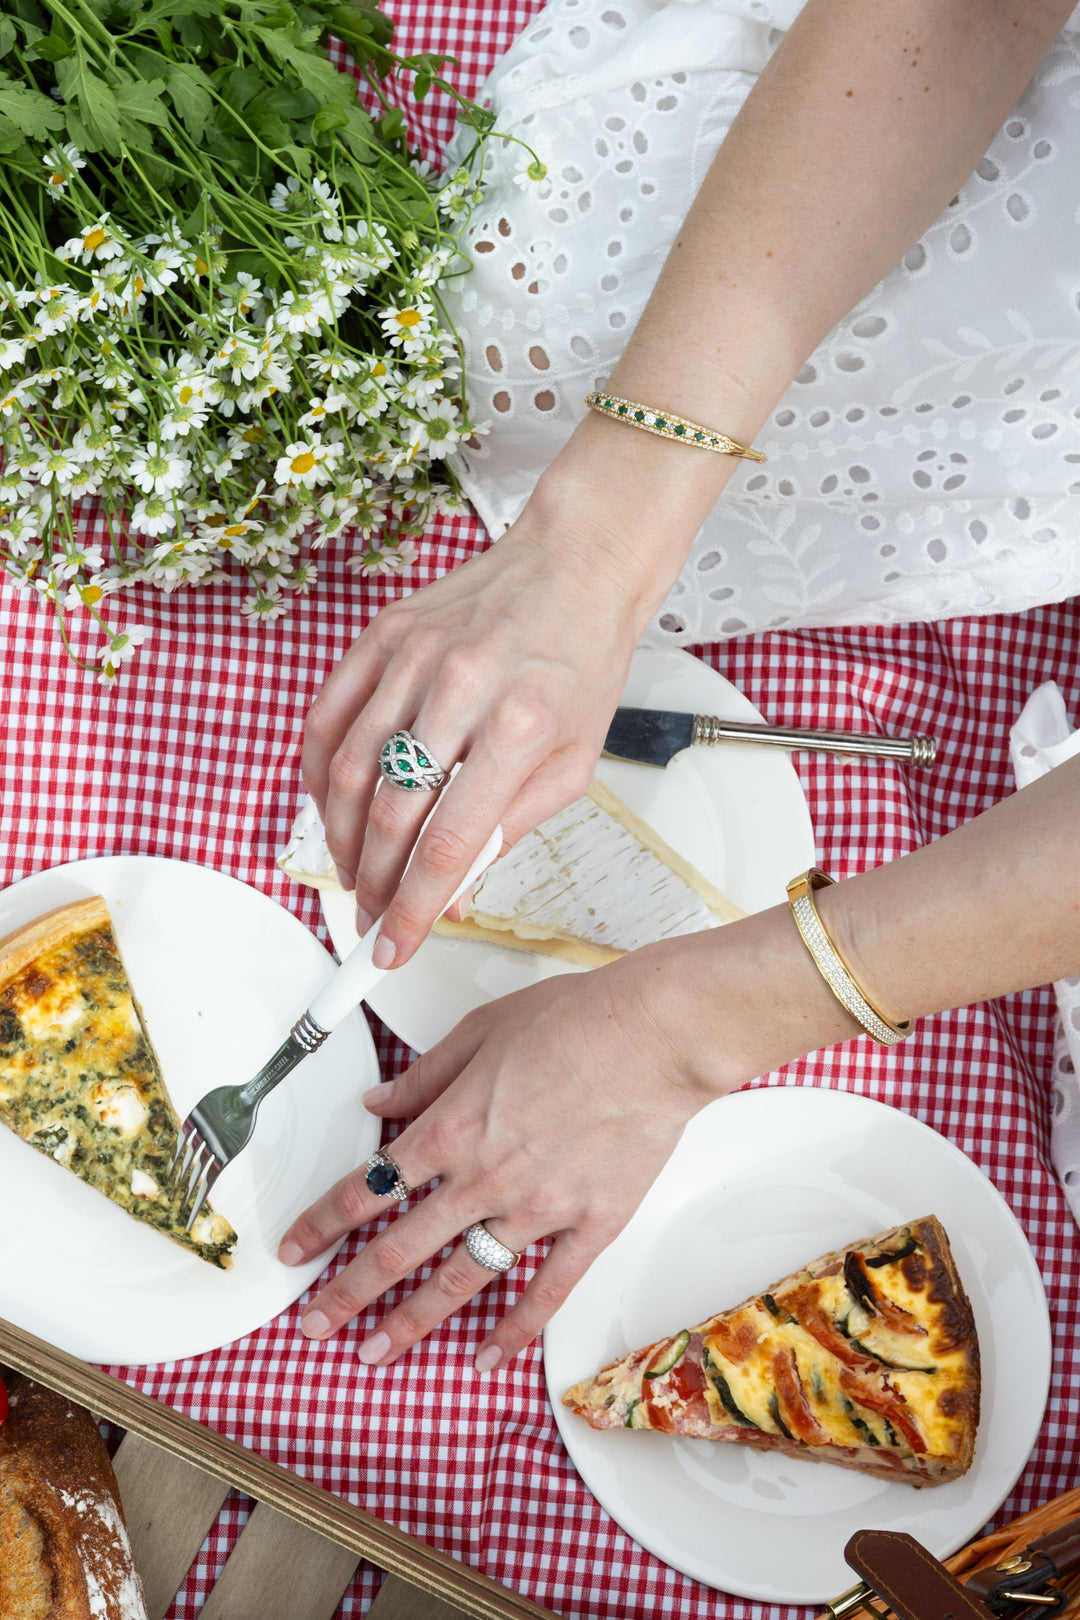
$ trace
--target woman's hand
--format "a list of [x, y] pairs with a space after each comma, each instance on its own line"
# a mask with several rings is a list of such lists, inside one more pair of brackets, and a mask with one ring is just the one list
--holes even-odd
[[[346, 890], [355, 887], [360, 934], [385, 911], [375, 958], [378, 967], [401, 966], [417, 949], [497, 823], [508, 845], [586, 791], [640, 635], [665, 592], [730, 465], [590, 416], [542, 479], [520, 519], [497, 544], [438, 581], [380, 612], [334, 670], [308, 716], [303, 758], [304, 780], [322, 815], [328, 846]], [[384, 741], [400, 728], [413, 732], [446, 770], [461, 762], [459, 775], [444, 790], [406, 876], [401, 876], [433, 796], [379, 784], [378, 756]]]
[[[367, 1093], [366, 1106], [384, 1118], [418, 1115], [391, 1145], [392, 1157], [411, 1188], [439, 1177], [438, 1186], [376, 1236], [323, 1290], [304, 1315], [303, 1330], [313, 1338], [327, 1337], [478, 1221], [514, 1252], [550, 1234], [555, 1241], [531, 1283], [480, 1349], [477, 1366], [485, 1371], [514, 1355], [538, 1333], [597, 1255], [625, 1225], [671, 1153], [688, 1118], [716, 1095], [748, 1077], [717, 1062], [702, 1074], [683, 1050], [688, 1022], [680, 1003], [684, 979], [676, 959], [685, 941], [645, 949], [590, 974], [556, 977], [473, 1012], [397, 1080]], [[360, 1360], [385, 1366], [486, 1286], [493, 1277], [459, 1244], [359, 1348]], [[298, 1220], [282, 1239], [281, 1258], [292, 1264], [318, 1254], [344, 1234], [386, 1212], [388, 1202], [367, 1190], [364, 1165], [338, 1183]]]
[[[360, 934], [386, 910], [375, 965], [398, 966], [414, 953], [491, 831], [501, 822], [507, 846], [587, 789], [642, 626], [629, 580], [604, 567], [583, 533], [572, 546], [547, 544], [529, 529], [518, 524], [497, 545], [424, 589], [381, 611], [334, 670], [308, 717], [303, 759], [305, 781], [323, 816], [327, 842], [345, 889], [355, 888]], [[446, 770], [462, 761], [461, 773], [446, 788], [403, 881], [408, 854], [433, 803], [432, 796], [379, 783], [378, 755], [384, 741], [399, 728], [413, 732]]]

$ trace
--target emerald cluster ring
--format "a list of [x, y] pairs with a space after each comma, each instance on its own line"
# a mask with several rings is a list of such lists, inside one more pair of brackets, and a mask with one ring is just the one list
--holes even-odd
[[436, 761], [431, 751], [407, 730], [398, 730], [384, 744], [379, 755], [380, 771], [387, 782], [409, 791], [432, 792], [439, 790], [448, 774]]

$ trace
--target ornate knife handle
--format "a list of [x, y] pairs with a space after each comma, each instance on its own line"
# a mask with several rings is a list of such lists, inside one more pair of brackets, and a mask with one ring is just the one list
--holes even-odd
[[725, 721], [713, 716], [694, 716], [691, 744], [712, 744], [724, 741], [737, 741], [771, 744], [790, 750], [804, 748], [840, 754], [897, 758], [921, 767], [931, 766], [936, 756], [936, 741], [926, 736], [896, 738], [881, 734], [817, 730]]

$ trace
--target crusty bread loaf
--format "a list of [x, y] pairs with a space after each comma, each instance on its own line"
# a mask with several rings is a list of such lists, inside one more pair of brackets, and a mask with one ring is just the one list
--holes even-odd
[[133, 1562], [114, 1474], [100, 1433], [90, 1413], [28, 1378], [1, 1370], [10, 1398], [9, 1416], [0, 1426], [0, 1620], [147, 1620], [141, 1584]]

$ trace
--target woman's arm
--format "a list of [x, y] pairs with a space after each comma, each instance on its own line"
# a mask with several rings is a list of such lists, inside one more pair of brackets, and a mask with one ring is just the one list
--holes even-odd
[[[585, 789], [635, 645], [679, 570], [695, 534], [736, 468], [734, 461], [656, 438], [591, 413], [541, 479], [520, 520], [493, 550], [376, 617], [331, 676], [309, 716], [303, 765], [346, 887], [355, 883], [361, 929], [390, 904], [381, 932], [380, 965], [399, 965], [414, 952], [492, 827], [500, 820], [510, 842]], [[609, 386], [612, 390], [699, 420], [749, 443], [809, 353], [946, 206], [1008, 113], [1071, 7], [1057, 0], [810, 0], [745, 103], [718, 153]], [[463, 760], [403, 882], [404, 862], [427, 808], [420, 795], [376, 791], [378, 747], [401, 725], [415, 731], [445, 766]]]
[[[645, 948], [587, 975], [556, 978], [480, 1009], [398, 1079], [367, 1094], [366, 1105], [384, 1117], [418, 1116], [395, 1141], [392, 1154], [412, 1187], [438, 1176], [438, 1187], [374, 1238], [324, 1289], [302, 1321], [309, 1336], [326, 1337], [480, 1219], [514, 1251], [550, 1233], [556, 1241], [524, 1294], [478, 1349], [481, 1371], [518, 1352], [543, 1326], [595, 1257], [624, 1226], [676, 1144], [686, 1121], [705, 1104], [798, 1055], [857, 1036], [860, 1028], [835, 999], [804, 946], [786, 905], [711, 931]], [[1073, 760], [931, 846], [818, 893], [818, 909], [842, 956], [875, 1005], [896, 1022], [1068, 976], [1080, 969], [1080, 759]], [[360, 1345], [361, 1360], [387, 1364], [473, 1296], [491, 1277], [460, 1246]], [[296, 1222], [284, 1238], [281, 1259], [297, 1264], [386, 1209], [367, 1190], [362, 1169], [345, 1178]]]

